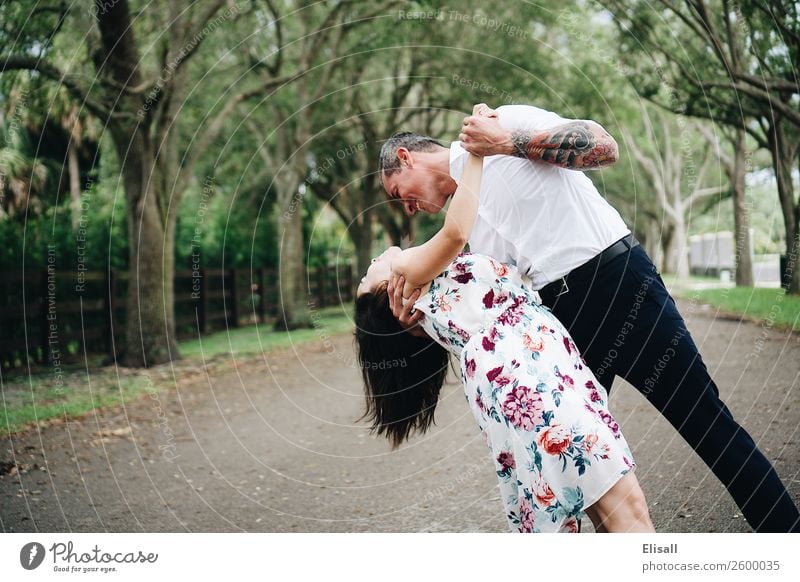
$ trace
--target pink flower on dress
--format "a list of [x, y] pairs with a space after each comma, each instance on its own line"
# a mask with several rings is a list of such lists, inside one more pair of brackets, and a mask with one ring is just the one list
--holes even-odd
[[611, 415], [603, 410], [599, 410], [598, 413], [601, 418], [605, 423], [611, 430], [615, 437], [618, 437], [619, 433], [619, 426], [618, 424]]
[[494, 302], [494, 290], [490, 289], [484, 296], [482, 300], [485, 309], [488, 309], [492, 307]]
[[578, 527], [576, 518], [573, 517], [564, 522], [564, 525], [567, 529], [566, 533], [578, 533]]
[[486, 408], [484, 404], [480, 393], [477, 393], [474, 399], [474, 401], [481, 413], [485, 413], [486, 412]]
[[482, 346], [483, 350], [489, 352], [493, 352], [495, 348], [495, 343], [491, 341], [488, 337], [483, 337], [482, 342]]
[[593, 450], [599, 439], [598, 435], [594, 434], [587, 434], [584, 440], [584, 449], [587, 454], [591, 454]]
[[499, 386], [504, 386], [511, 383], [515, 382], [515, 377], [510, 374], [501, 374], [495, 378], [494, 383]]
[[540, 394], [526, 386], [518, 386], [509, 391], [502, 405], [503, 411], [505, 415], [513, 425], [524, 430], [533, 431], [536, 425], [543, 423], [543, 418], [544, 406]]
[[455, 273], [453, 279], [457, 282], [461, 284], [465, 284], [474, 278], [472, 273], [469, 270], [469, 266], [466, 261], [459, 261], [453, 263], [452, 271]]
[[452, 309], [452, 307], [446, 299], [444, 295], [437, 296], [437, 301], [439, 309], [444, 312], [450, 312]]
[[538, 477], [533, 485], [532, 491], [535, 499], [538, 505], [544, 508], [549, 507], [557, 501], [555, 494], [547, 483], [540, 477]]
[[509, 270], [507, 266], [494, 260], [490, 260], [491, 263], [497, 277], [503, 277], [507, 275]]
[[494, 300], [494, 304], [497, 305], [501, 304], [506, 302], [509, 297], [509, 293], [505, 290], [501, 290], [495, 297]]
[[519, 296], [514, 298], [512, 305], [508, 308], [499, 316], [497, 321], [502, 325], [509, 325], [509, 326], [518, 324], [521, 320], [523, 309], [522, 305], [525, 303], [525, 296]]
[[556, 456], [568, 449], [572, 441], [572, 436], [570, 430], [562, 425], [554, 425], [542, 430], [538, 439], [539, 443], [545, 450], [548, 454]]
[[500, 366], [492, 369], [488, 372], [487, 373], [487, 378], [489, 382], [494, 382], [494, 381], [500, 374], [502, 371], [503, 367], [502, 365]]
[[529, 332], [525, 331], [522, 336], [523, 345], [531, 351], [538, 352], [542, 351], [544, 348], [544, 343], [541, 336], [534, 338]]
[[473, 379], [475, 375], [476, 369], [476, 360], [473, 358], [467, 358], [465, 362], [465, 369], [466, 375], [468, 379]]
[[563, 336], [563, 342], [568, 354], [572, 354], [572, 346], [570, 340], [567, 336]]
[[465, 341], [469, 341], [470, 335], [467, 331], [461, 328], [457, 325], [451, 320], [448, 320], [448, 328], [455, 333]]
[[595, 385], [592, 380], [588, 380], [584, 386], [589, 390], [590, 394], [590, 400], [593, 402], [597, 402], [603, 400]]
[[519, 502], [519, 517], [520, 521], [519, 528], [519, 533], [532, 533], [534, 528], [533, 510], [530, 502], [523, 498]]
[[510, 469], [514, 469], [516, 466], [515, 460], [513, 454], [509, 451], [501, 451], [497, 458], [497, 462], [501, 467], [503, 471]]

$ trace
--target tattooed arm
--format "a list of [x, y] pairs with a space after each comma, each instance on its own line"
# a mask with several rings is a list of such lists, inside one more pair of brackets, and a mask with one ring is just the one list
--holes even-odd
[[538, 160], [564, 168], [579, 170], [597, 169], [611, 165], [618, 160], [618, 148], [615, 140], [598, 124], [592, 121], [578, 120], [568, 120], [564, 123], [545, 130], [511, 129], [502, 128], [496, 117], [492, 118], [470, 116], [465, 119], [459, 138], [464, 148], [471, 153], [482, 156], [499, 155], [511, 155], [532, 160]]

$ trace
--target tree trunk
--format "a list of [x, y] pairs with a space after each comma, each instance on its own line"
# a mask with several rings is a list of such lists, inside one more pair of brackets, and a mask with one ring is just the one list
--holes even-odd
[[661, 230], [660, 245], [661, 243], [661, 259], [660, 263], [655, 263], [661, 272], [674, 274], [676, 267], [674, 263], [674, 258], [675, 254], [673, 250], [674, 228], [671, 224], [665, 224]]
[[174, 308], [174, 238], [166, 235], [158, 207], [157, 194], [154, 189], [158, 181], [151, 178], [150, 173], [155, 164], [140, 135], [134, 137], [132, 145], [129, 137], [132, 132], [123, 132], [115, 136], [115, 143], [121, 159], [126, 160], [122, 167], [126, 195], [128, 199], [129, 271], [127, 302], [127, 323], [125, 333], [125, 343], [121, 359], [123, 365], [133, 367], [147, 367], [167, 362], [180, 357], [175, 339]]
[[73, 231], [77, 230], [80, 224], [81, 204], [81, 194], [79, 164], [77, 148], [74, 139], [70, 139], [68, 146], [68, 166], [69, 180], [71, 220]]
[[787, 138], [786, 132], [781, 122], [777, 121], [769, 127], [769, 141], [777, 187], [783, 215], [786, 234], [786, 251], [787, 259], [786, 272], [782, 273], [782, 281], [788, 282], [788, 290], [790, 294], [800, 295], [800, 269], [798, 265], [800, 245], [800, 203], [795, 202], [791, 169], [796, 160], [798, 144], [790, 142]]
[[753, 283], [752, 252], [750, 234], [749, 210], [746, 201], [745, 177], [746, 171], [746, 163], [745, 134], [743, 130], [737, 130], [733, 145], [734, 151], [732, 173], [729, 177], [731, 183], [733, 200], [736, 274], [736, 285], [752, 287]]
[[354, 245], [356, 252], [356, 262], [354, 284], [357, 285], [361, 278], [366, 272], [370, 265], [372, 259], [373, 219], [373, 214], [372, 210], [365, 210], [349, 225], [348, 232]]
[[[279, 308], [274, 328], [279, 331], [284, 331], [311, 326], [311, 322], [308, 303], [309, 297], [304, 255], [302, 223], [302, 207], [304, 194], [300, 195], [299, 188], [302, 180], [297, 168], [287, 164], [276, 181], [279, 189], [277, 211], [281, 213], [278, 220], [280, 237], [279, 242], [279, 269], [278, 292]], [[298, 156], [303, 162], [304, 156]]]

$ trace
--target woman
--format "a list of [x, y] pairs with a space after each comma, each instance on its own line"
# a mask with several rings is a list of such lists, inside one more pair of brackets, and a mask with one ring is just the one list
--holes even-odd
[[[582, 360], [566, 329], [546, 308], [537, 303], [516, 269], [483, 255], [462, 253], [476, 218], [483, 159], [470, 155], [461, 181], [450, 204], [442, 229], [423, 245], [403, 250], [393, 246], [374, 260], [358, 288], [356, 302], [356, 344], [366, 389], [368, 417], [374, 430], [387, 436], [395, 449], [414, 431], [423, 432], [430, 426], [451, 353], [458, 356], [466, 398], [491, 450], [510, 529], [521, 532], [577, 532], [584, 512], [590, 516], [598, 532], [654, 532], [642, 491], [632, 471], [634, 464], [626, 442], [607, 407], [607, 393]], [[393, 274], [402, 276], [397, 294], [414, 301], [414, 308], [425, 313], [420, 324], [431, 339], [418, 338], [406, 333], [392, 313], [386, 285]]]

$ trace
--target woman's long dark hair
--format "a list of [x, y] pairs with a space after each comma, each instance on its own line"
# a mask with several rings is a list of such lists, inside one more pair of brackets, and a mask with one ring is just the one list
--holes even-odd
[[394, 450], [413, 432], [424, 433], [434, 421], [434, 412], [447, 372], [449, 352], [431, 339], [415, 337], [405, 332], [391, 312], [386, 286], [384, 282], [373, 291], [364, 293], [357, 297], [355, 303], [355, 337], [357, 356], [366, 390], [366, 412], [359, 420], [366, 418], [371, 422], [371, 431], [387, 436]]

